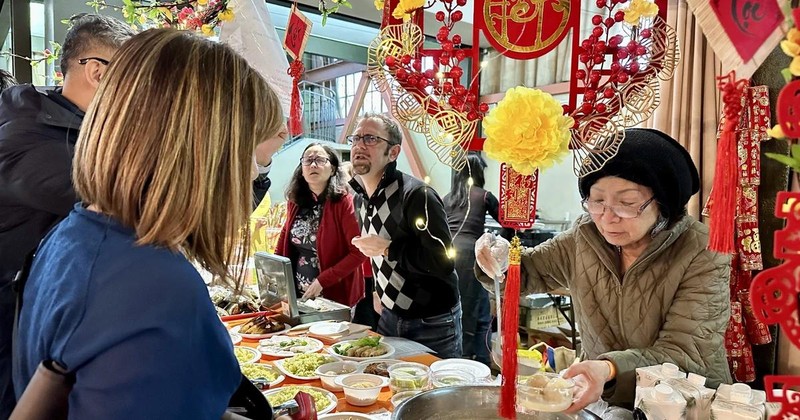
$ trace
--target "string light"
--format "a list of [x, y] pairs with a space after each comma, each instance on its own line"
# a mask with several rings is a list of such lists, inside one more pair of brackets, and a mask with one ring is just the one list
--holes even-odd
[[421, 217], [416, 220], [416, 225], [419, 230], [424, 230], [426, 229], [426, 225], [425, 220]]
[[456, 257], [456, 251], [454, 247], [452, 247], [447, 250], [447, 254], [448, 258], [453, 259], [457, 258]]
[[467, 181], [468, 186], [471, 187], [474, 185], [474, 181], [472, 177], [470, 176]]
[[430, 178], [430, 177], [426, 175], [424, 178], [425, 185], [426, 184], [430, 184], [431, 179]]

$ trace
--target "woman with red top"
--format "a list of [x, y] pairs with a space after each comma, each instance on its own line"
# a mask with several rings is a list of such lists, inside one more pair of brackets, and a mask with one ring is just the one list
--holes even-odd
[[330, 147], [313, 142], [306, 147], [286, 192], [287, 200], [287, 218], [280, 235], [275, 253], [290, 258], [293, 265], [297, 295], [307, 299], [321, 296], [351, 307], [364, 297], [364, 283], [361, 266], [366, 257], [351, 243], [351, 239], [359, 235], [360, 231], [354, 211], [352, 195], [348, 191], [340, 167], [339, 156]]

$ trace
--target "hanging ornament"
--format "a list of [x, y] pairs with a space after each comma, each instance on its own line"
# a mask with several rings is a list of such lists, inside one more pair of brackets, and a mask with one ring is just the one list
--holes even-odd
[[303, 131], [302, 118], [302, 104], [299, 91], [299, 83], [302, 78], [304, 72], [304, 68], [301, 58], [307, 42], [310, 36], [312, 25], [309, 19], [300, 12], [295, 3], [290, 10], [284, 41], [284, 47], [287, 53], [293, 60], [286, 72], [293, 78], [293, 83], [291, 95], [289, 133], [293, 136], [301, 135]]

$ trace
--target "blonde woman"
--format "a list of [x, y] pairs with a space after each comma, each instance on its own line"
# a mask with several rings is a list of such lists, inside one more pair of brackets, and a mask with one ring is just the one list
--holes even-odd
[[282, 122], [278, 98], [261, 77], [227, 46], [174, 30], [157, 29], [135, 36], [115, 55], [84, 120], [74, 157], [74, 184], [82, 201], [47, 237], [38, 250], [25, 290], [14, 363], [14, 382], [18, 397], [25, 389], [40, 361], [51, 360], [75, 375], [76, 381], [69, 395], [69, 419], [130, 419], [163, 418], [219, 419], [240, 382], [240, 373], [227, 332], [216, 316], [202, 279], [189, 261], [196, 261], [212, 273], [224, 278], [228, 267], [243, 263], [235, 260], [231, 245], [247, 240], [247, 220], [252, 204], [251, 170], [255, 145], [277, 133]]

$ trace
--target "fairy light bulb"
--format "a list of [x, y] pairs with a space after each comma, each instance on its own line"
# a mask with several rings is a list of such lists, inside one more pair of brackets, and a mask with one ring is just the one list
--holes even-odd
[[480, 67], [483, 68], [484, 68], [488, 65], [488, 61], [486, 60], [482, 60], [480, 63]]
[[470, 186], [470, 187], [474, 185], [474, 181], [472, 177], [469, 177], [467, 181], [468, 186]]
[[440, 80], [443, 79], [444, 79], [444, 73], [442, 71], [438, 71], [436, 74], [436, 78]]
[[416, 220], [416, 224], [417, 228], [421, 230], [425, 229], [425, 223], [424, 219], [420, 217]]
[[447, 250], [447, 255], [449, 259], [455, 259], [456, 257], [456, 251], [454, 247], [452, 247]]
[[430, 180], [431, 180], [429, 176], [426, 175], [423, 180], [426, 184], [430, 184]]

